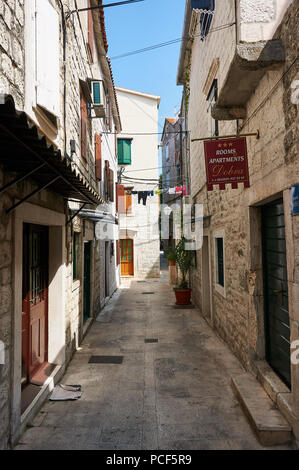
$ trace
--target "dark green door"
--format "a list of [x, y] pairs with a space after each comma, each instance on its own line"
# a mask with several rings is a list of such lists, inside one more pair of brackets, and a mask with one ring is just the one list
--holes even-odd
[[283, 201], [279, 200], [274, 203], [263, 207], [262, 213], [263, 223], [263, 251], [264, 273], [265, 305], [265, 323], [266, 345], [266, 359], [273, 369], [289, 387], [291, 383], [290, 362], [290, 333], [288, 303], [287, 267], [286, 254], [285, 226]]
[[84, 284], [83, 307], [83, 321], [86, 322], [90, 316], [90, 281], [91, 258], [91, 244], [89, 241], [88, 243], [84, 243]]

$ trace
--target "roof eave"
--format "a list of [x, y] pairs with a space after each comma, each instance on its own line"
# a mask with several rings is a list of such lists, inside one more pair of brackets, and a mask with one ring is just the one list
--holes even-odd
[[115, 88], [117, 92], [120, 92], [132, 94], [138, 96], [144, 97], [149, 99], [157, 101], [158, 109], [161, 101], [161, 97], [157, 95], [153, 95], [151, 94], [125, 88], [116, 86]]
[[[107, 37], [105, 27], [103, 9], [100, 9], [100, 14], [98, 10], [93, 10], [96, 46], [97, 45], [98, 56], [100, 64], [108, 90], [109, 97], [111, 101], [112, 107], [112, 114], [117, 134], [122, 130], [120, 115], [113, 76], [110, 60], [107, 56], [108, 46]], [[97, 0], [91, 0], [91, 6], [97, 6], [98, 4]]]

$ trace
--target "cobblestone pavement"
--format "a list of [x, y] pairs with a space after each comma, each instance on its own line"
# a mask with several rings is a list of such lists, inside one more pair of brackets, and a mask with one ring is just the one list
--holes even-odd
[[[150, 280], [143, 282], [125, 280], [122, 287], [92, 326], [69, 366], [62, 382], [66, 384], [81, 384], [83, 391], [82, 399], [72, 402], [47, 402], [21, 438], [16, 449], [91, 449], [152, 450], [161, 449], [184, 450], [262, 449], [254, 435], [231, 389], [230, 382], [231, 375], [242, 371], [240, 364], [202, 318], [197, 309], [179, 310], [174, 308], [174, 294], [167, 282], [167, 272], [163, 272], [161, 280]], [[123, 364], [88, 364], [91, 355], [124, 356]], [[157, 343], [145, 343], [145, 339], [158, 339]]]

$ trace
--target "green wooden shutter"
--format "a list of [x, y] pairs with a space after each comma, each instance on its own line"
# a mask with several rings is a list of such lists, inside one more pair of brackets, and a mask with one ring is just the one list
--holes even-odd
[[93, 82], [93, 90], [94, 104], [101, 104], [101, 95], [100, 86], [100, 82]]
[[118, 163], [121, 164], [131, 164], [131, 140], [129, 139], [118, 139]]
[[124, 160], [123, 163], [127, 164], [131, 164], [131, 140], [124, 140], [123, 143], [123, 156]]
[[118, 139], [117, 144], [118, 161], [119, 164], [122, 164], [123, 162], [123, 149], [122, 140]]

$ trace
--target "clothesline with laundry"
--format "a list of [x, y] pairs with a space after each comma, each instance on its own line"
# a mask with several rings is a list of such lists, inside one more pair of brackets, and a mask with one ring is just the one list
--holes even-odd
[[127, 190], [124, 192], [128, 195], [138, 195], [138, 204], [143, 203], [143, 205], [146, 205], [146, 202], [148, 197], [152, 197], [155, 195], [167, 194], [174, 195], [181, 195], [185, 196], [187, 193], [187, 186], [185, 185], [183, 186], [179, 186], [171, 188], [147, 190], [143, 191]]

